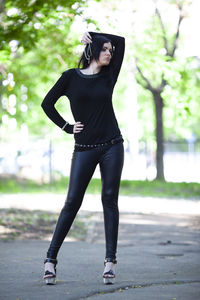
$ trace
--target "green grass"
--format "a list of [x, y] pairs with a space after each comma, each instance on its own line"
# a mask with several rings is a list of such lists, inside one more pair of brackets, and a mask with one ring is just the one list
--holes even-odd
[[179, 183], [169, 182], [165, 182], [157, 180], [153, 180], [155, 181], [122, 181], [121, 187], [120, 192], [121, 190], [121, 194], [128, 195], [137, 195], [155, 197], [168, 197], [196, 199], [200, 199], [200, 184], [198, 183], [187, 183], [183, 182]]
[[[59, 214], [47, 211], [34, 210], [32, 211], [28, 210], [11, 208], [12, 209], [0, 209], [0, 224], [2, 228], [0, 234], [0, 240], [28, 239], [43, 239], [52, 234], [56, 224]], [[67, 237], [75, 238], [77, 240], [85, 240], [87, 236], [88, 226], [90, 219], [90, 215], [81, 215], [79, 214], [73, 224]]]
[[[186, 182], [178, 183], [158, 181], [136, 181], [122, 180], [120, 187], [120, 194], [130, 196], [139, 196], [160, 197], [164, 197], [192, 199], [200, 199], [200, 183], [184, 183]], [[46, 192], [55, 193], [66, 193], [68, 185], [68, 178], [61, 178], [61, 179], [50, 184], [39, 184], [33, 181], [28, 180], [24, 180], [16, 178], [0, 178], [0, 193], [48, 193]], [[101, 183], [100, 179], [92, 179], [87, 189], [86, 193], [100, 194], [101, 190]]]

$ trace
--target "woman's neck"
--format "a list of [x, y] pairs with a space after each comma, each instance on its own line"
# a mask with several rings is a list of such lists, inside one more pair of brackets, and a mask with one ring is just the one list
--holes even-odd
[[97, 62], [94, 60], [93, 59], [89, 66], [85, 69], [82, 69], [83, 72], [84, 70], [84, 74], [90, 75], [98, 73], [101, 71], [101, 66], [99, 66]]

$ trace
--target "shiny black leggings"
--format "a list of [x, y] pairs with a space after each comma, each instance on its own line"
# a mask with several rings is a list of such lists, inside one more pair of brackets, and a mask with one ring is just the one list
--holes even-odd
[[99, 163], [102, 183], [102, 193], [101, 193], [104, 215], [105, 238], [106, 244], [106, 253], [105, 257], [115, 259], [116, 255], [118, 232], [119, 217], [118, 204], [118, 198], [121, 175], [124, 159], [124, 151], [123, 142], [111, 145], [106, 145], [80, 152], [81, 151], [74, 151], [73, 153], [67, 198], [59, 217], [56, 226], [50, 246], [47, 253], [47, 257], [55, 259], [62, 244], [69, 230], [80, 207], [87, 187], [91, 179], [97, 165]]

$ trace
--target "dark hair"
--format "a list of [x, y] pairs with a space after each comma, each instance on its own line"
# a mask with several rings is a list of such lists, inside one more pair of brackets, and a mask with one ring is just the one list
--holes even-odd
[[[111, 40], [102, 35], [93, 35], [92, 38], [92, 43], [89, 44], [91, 45], [87, 44], [81, 57], [78, 64], [78, 67], [82, 66], [83, 69], [87, 68], [90, 64], [92, 60], [93, 59], [98, 60], [99, 58], [100, 53], [102, 50], [104, 43], [108, 43], [110, 42], [112, 46], [112, 53], [114, 52], [114, 48], [112, 44]], [[85, 56], [85, 52], [86, 53], [90, 55], [90, 60], [88, 61]], [[89, 47], [91, 47], [91, 53], [89, 48]]]

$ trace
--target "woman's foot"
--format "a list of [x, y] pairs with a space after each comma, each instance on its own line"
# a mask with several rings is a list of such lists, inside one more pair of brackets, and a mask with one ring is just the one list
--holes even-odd
[[57, 259], [46, 258], [44, 261], [45, 267], [43, 279], [45, 280], [46, 284], [51, 285], [56, 284], [56, 269]]
[[105, 267], [104, 269], [103, 276], [103, 280], [104, 284], [113, 284], [115, 280], [115, 264], [118, 262], [114, 259], [112, 259], [106, 258], [104, 262]]

